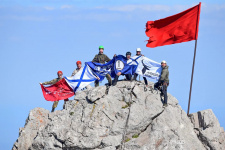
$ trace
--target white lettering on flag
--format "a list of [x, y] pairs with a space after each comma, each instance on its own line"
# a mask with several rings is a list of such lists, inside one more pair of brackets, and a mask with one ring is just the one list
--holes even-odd
[[160, 78], [161, 72], [162, 71], [161, 64], [150, 59], [146, 57], [143, 56], [139, 58], [136, 61], [138, 62], [138, 66], [136, 70], [136, 73], [142, 76], [151, 78], [157, 80]]

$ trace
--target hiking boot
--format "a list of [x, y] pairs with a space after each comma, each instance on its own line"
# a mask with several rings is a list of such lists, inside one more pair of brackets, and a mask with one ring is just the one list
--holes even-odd
[[67, 101], [64, 101], [63, 108], [64, 110], [65, 108], [65, 104], [66, 106]]
[[54, 112], [55, 108], [52, 108], [51, 112]]
[[132, 77], [131, 81], [137, 81], [137, 79], [133, 78]]
[[164, 103], [163, 106], [164, 108], [168, 106], [169, 105]]
[[145, 93], [147, 91], [147, 87], [145, 85], [144, 89]]
[[106, 89], [105, 94], [108, 95], [109, 90], [109, 86], [106, 86]]
[[116, 86], [117, 82], [114, 81], [112, 84], [112, 86]]

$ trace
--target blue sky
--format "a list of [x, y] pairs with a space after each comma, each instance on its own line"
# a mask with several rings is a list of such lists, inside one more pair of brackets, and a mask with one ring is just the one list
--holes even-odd
[[[164, 0], [160, 1], [138, 0], [97, 0], [99, 1], [90, 0], [0, 0], [0, 54], [1, 71], [0, 78], [2, 79], [1, 94], [0, 125], [2, 135], [0, 138], [1, 149], [10, 149], [18, 137], [19, 128], [24, 126], [27, 117], [30, 110], [36, 107], [42, 107], [51, 111], [52, 103], [44, 100], [39, 83], [40, 82], [48, 81], [56, 77], [56, 72], [61, 69], [65, 76], [70, 76], [72, 72], [76, 67], [75, 62], [80, 59], [83, 62], [91, 61], [98, 52], [98, 46], [102, 44], [105, 48], [105, 54], [112, 58], [114, 54], [124, 54], [129, 50], [133, 55], [137, 47], [142, 48], [142, 52], [145, 56], [158, 62], [165, 60], [168, 62], [170, 74], [170, 84], [168, 91], [179, 100], [179, 103], [186, 112], [190, 85], [190, 81], [194, 49], [194, 41], [178, 44], [154, 48], [147, 48], [145, 40], [148, 40], [145, 34], [145, 23], [150, 20], [154, 20], [166, 17], [180, 12], [199, 3], [199, 1], [192, 0], [186, 1], [170, 1]], [[223, 87], [223, 79], [225, 72], [222, 66], [225, 54], [224, 48], [225, 46], [224, 38], [225, 32], [225, 2], [221, 1], [208, 1], [202, 2], [196, 60], [190, 113], [211, 108], [219, 120], [221, 125], [225, 128], [224, 108], [225, 100], [222, 95]], [[56, 110], [62, 109], [62, 100]]]

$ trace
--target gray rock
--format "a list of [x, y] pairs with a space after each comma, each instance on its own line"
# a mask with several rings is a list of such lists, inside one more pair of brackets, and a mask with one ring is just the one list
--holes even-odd
[[[119, 81], [116, 86], [110, 87], [107, 95], [105, 86], [94, 88], [90, 88], [76, 93], [74, 100], [66, 102], [64, 110], [56, 111], [52, 113], [42, 108], [36, 108], [32, 110], [29, 115], [24, 128], [20, 128], [20, 133], [18, 139], [13, 146], [13, 150], [38, 150], [42, 149], [47, 150], [51, 149], [58, 150], [93, 149], [98, 150], [129, 149], [141, 149], [145, 150], [150, 149], [152, 150], [157, 149], [197, 149], [195, 150], [216, 148], [220, 145], [224, 144], [224, 130], [214, 121], [219, 121], [210, 113], [202, 113], [200, 120], [201, 124], [199, 127], [199, 120], [193, 119], [190, 120], [187, 115], [178, 104], [178, 100], [168, 93], [168, 107], [162, 108], [160, 93], [147, 88], [147, 91], [143, 91], [145, 86], [143, 82], [133, 81]], [[153, 86], [153, 82], [148, 84]], [[215, 133], [209, 133], [215, 130]], [[211, 138], [208, 134], [212, 134]], [[215, 141], [216, 137], [220, 137]], [[202, 128], [206, 129], [201, 131]]]
[[198, 139], [193, 129], [193, 127], [185, 112], [178, 106], [175, 107], [172, 105], [167, 106], [165, 109], [154, 116], [153, 116], [152, 120], [146, 128], [140, 132], [135, 134], [139, 135], [138, 138], [133, 138], [128, 142], [125, 144], [125, 148], [128, 149], [152, 149], [150, 150], [159, 149], [179, 149], [183, 150], [184, 149], [186, 150], [193, 149], [197, 150], [204, 149], [204, 147], [200, 141]]
[[36, 108], [32, 110], [31, 110], [25, 124], [24, 128], [20, 128], [19, 131], [19, 137], [13, 146], [12, 150], [25, 150], [29, 148], [32, 145], [33, 141], [33, 140], [41, 130], [43, 130], [48, 123], [49, 122], [48, 117], [49, 111], [42, 108]]
[[205, 149], [216, 150], [224, 150], [225, 148], [225, 134], [224, 130], [220, 125], [218, 120], [211, 109], [206, 110], [200, 111], [199, 112], [191, 114], [189, 116], [193, 124], [199, 139], [204, 145], [207, 148]]
[[91, 102], [95, 102], [95, 101], [100, 99], [104, 97], [105, 96], [106, 88], [105, 86], [100, 86], [102, 87], [94, 88], [88, 92], [87, 97]]

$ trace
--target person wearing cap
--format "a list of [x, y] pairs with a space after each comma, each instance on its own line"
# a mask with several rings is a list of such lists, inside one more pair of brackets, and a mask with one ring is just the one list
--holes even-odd
[[163, 107], [167, 107], [167, 88], [169, 84], [169, 72], [168, 70], [169, 66], [167, 66], [167, 63], [164, 59], [161, 63], [162, 70], [160, 78], [158, 82], [154, 84], [154, 88], [156, 89], [157, 88], [158, 90], [161, 85], [163, 87], [160, 89], [161, 93], [160, 95], [165, 97], [164, 98]]
[[[106, 63], [104, 62], [108, 62], [112, 59], [107, 58], [109, 57], [103, 53], [104, 51], [104, 47], [103, 46], [99, 46], [99, 53], [96, 55], [95, 56], [93, 60], [91, 61], [94, 62], [104, 64]], [[107, 74], [106, 77], [108, 81], [108, 86], [111, 86], [112, 84], [112, 80], [110, 74]], [[95, 83], [95, 87], [98, 87], [99, 85], [99, 80], [96, 80]]]
[[[141, 54], [141, 48], [137, 48], [136, 51], [136, 56], [145, 56]], [[148, 82], [146, 78], [147, 77], [143, 77], [145, 85], [148, 86]], [[138, 74], [134, 73], [133, 80], [135, 80], [136, 82]]]
[[82, 65], [81, 61], [77, 61], [76, 63], [77, 67], [72, 73], [71, 78], [73, 76], [83, 68]]
[[[71, 77], [75, 76], [79, 71], [83, 69], [81, 61], [77, 61], [76, 63], [77, 67], [72, 73]], [[89, 89], [92, 87], [89, 85], [88, 85], [84, 88]], [[100, 79], [98, 78], [97, 78], [98, 80]], [[74, 98], [75, 98], [75, 97], [74, 96]]]
[[[62, 78], [63, 72], [61, 71], [59, 71], [57, 72], [58, 78], [53, 79], [53, 80], [41, 83], [39, 84], [46, 85], [50, 85], [54, 84], [64, 78]], [[59, 101], [54, 101], [53, 105], [52, 106], [52, 111], [50, 112], [54, 112], [54, 111], [57, 106]], [[67, 98], [68, 99], [64, 99], [64, 104], [65, 106], [66, 101], [70, 100]]]
[[[120, 73], [122, 72], [118, 72], [115, 77], [113, 82], [113, 86], [115, 86], [117, 84], [119, 76], [121, 75], [125, 75]], [[126, 80], [131, 81], [132, 75], [130, 74], [125, 74]], [[126, 55], [127, 61], [129, 61], [131, 57], [131, 52], [127, 52]]]

